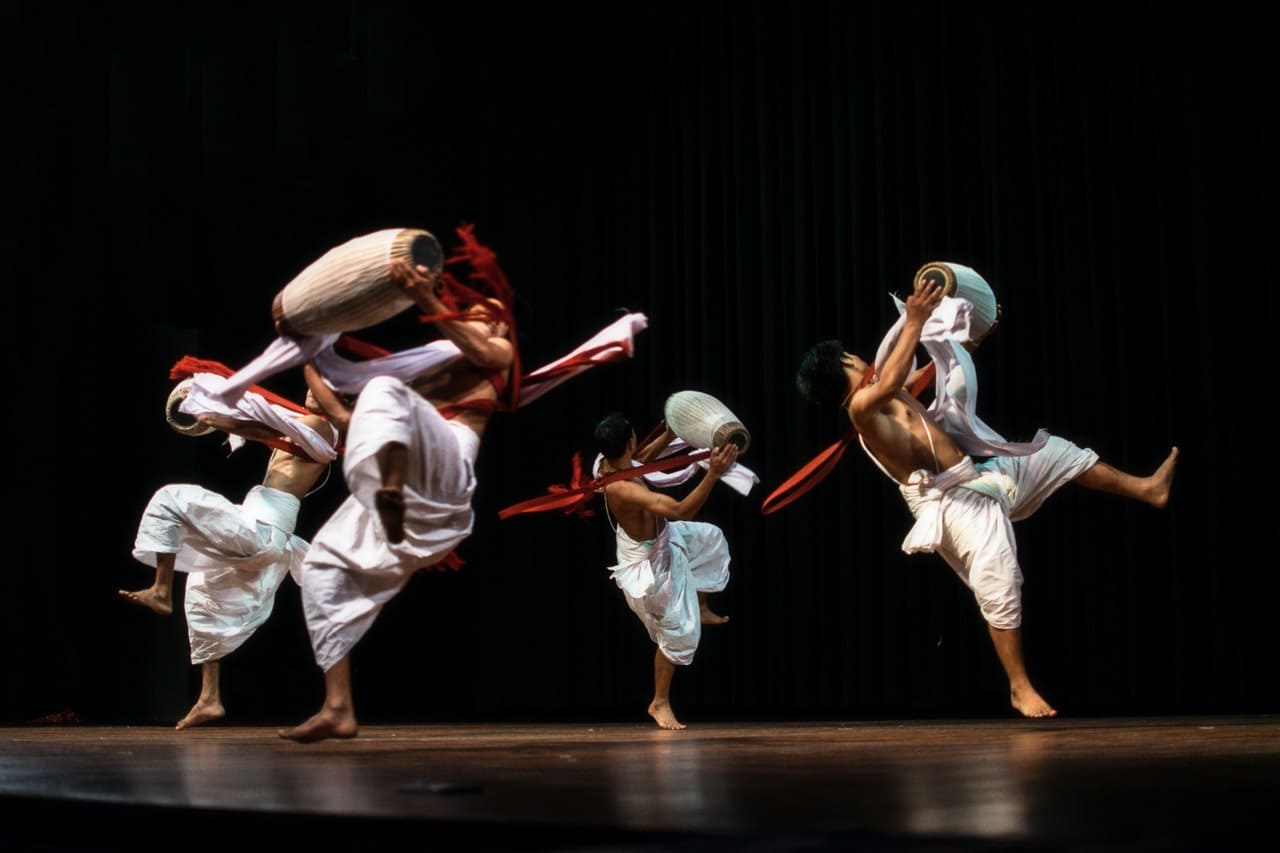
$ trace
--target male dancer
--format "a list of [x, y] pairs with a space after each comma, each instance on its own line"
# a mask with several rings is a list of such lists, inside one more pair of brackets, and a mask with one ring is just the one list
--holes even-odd
[[[276, 594], [285, 576], [296, 572], [308, 543], [293, 534], [301, 502], [328, 468], [333, 456], [313, 459], [304, 448], [266, 424], [222, 414], [197, 414], [196, 420], [230, 435], [275, 443], [261, 484], [251, 488], [240, 505], [209, 489], [190, 484], [169, 484], [158, 489], [145, 507], [136, 537], [132, 556], [155, 569], [152, 585], [142, 590], [119, 590], [120, 597], [165, 616], [171, 614], [174, 571], [187, 572], [184, 599], [192, 664], [202, 667], [202, 689], [194, 705], [175, 727], [179, 730], [225, 717], [220, 691], [220, 661], [244, 643], [271, 615]], [[298, 414], [290, 432], [310, 438], [307, 445], [337, 447], [338, 433], [320, 414], [313, 396], [307, 395], [308, 414]]]
[[[1024, 662], [1021, 638], [1021, 574], [1012, 524], [1033, 514], [1047, 497], [1069, 482], [1134, 499], [1162, 509], [1168, 502], [1178, 450], [1175, 446], [1153, 474], [1143, 477], [1127, 474], [1100, 460], [1097, 454], [1042, 430], [1030, 444], [1009, 444], [977, 419], [967, 377], [974, 376], [968, 320], [972, 305], [965, 300], [944, 296], [937, 280], [921, 278], [905, 302], [904, 313], [881, 344], [876, 366], [846, 352], [839, 341], [820, 341], [805, 354], [797, 374], [797, 388], [811, 402], [844, 410], [869, 456], [897, 485], [917, 522], [903, 544], [905, 553], [939, 553], [974, 594], [1010, 686], [1011, 705], [1027, 718], [1052, 717], [1058, 713], [1033, 687]], [[927, 409], [906, 391], [917, 346], [923, 342], [938, 373], [939, 398]], [[973, 456], [992, 458], [975, 464]]]
[[303, 723], [278, 733], [284, 738], [305, 743], [331, 738], [355, 738], [359, 728], [354, 706], [350, 654], [387, 604], [415, 573], [444, 561], [471, 533], [474, 519], [471, 503], [476, 486], [474, 466], [488, 420], [498, 407], [499, 391], [510, 381], [514, 351], [503, 316], [506, 306], [480, 300], [459, 316], [442, 302], [437, 291], [438, 275], [425, 266], [393, 262], [392, 277], [460, 353], [433, 381], [415, 386], [392, 375], [377, 375], [366, 383], [349, 410], [312, 363], [303, 369], [312, 393], [329, 416], [348, 425], [343, 470], [351, 494], [315, 535], [301, 569], [302, 601], [316, 661], [324, 673], [325, 694], [321, 708]]
[[[627, 604], [644, 625], [656, 647], [654, 658], [654, 695], [647, 712], [662, 729], [675, 730], [687, 728], [676, 717], [670, 703], [670, 688], [676, 666], [690, 665], [700, 642], [702, 625], [722, 625], [730, 620], [712, 611], [706, 597], [725, 588], [729, 580], [730, 553], [722, 530], [713, 524], [691, 520], [702, 510], [714, 487], [734, 465], [739, 451], [735, 444], [728, 443], [711, 451], [706, 472], [697, 485], [681, 500], [649, 488], [642, 477], [620, 479], [602, 486], [605, 504], [616, 533], [616, 563], [610, 575], [622, 591]], [[677, 436], [668, 428], [641, 449], [629, 420], [616, 412], [599, 421], [593, 434], [602, 458], [596, 475], [604, 477], [654, 460]]]

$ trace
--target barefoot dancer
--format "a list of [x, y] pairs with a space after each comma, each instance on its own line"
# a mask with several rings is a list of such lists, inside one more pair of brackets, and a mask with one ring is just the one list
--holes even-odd
[[[606, 509], [615, 525], [617, 564], [610, 570], [628, 605], [644, 625], [656, 647], [654, 658], [654, 696], [647, 713], [664, 729], [677, 730], [686, 728], [675, 716], [670, 703], [670, 686], [676, 666], [690, 665], [700, 642], [702, 625], [717, 625], [730, 621], [711, 610], [706, 596], [724, 589], [729, 579], [730, 553], [721, 529], [709, 523], [691, 521], [705, 504], [715, 485], [734, 466], [739, 449], [731, 442], [711, 452], [706, 473], [682, 501], [651, 489], [639, 478], [618, 480], [603, 486]], [[676, 437], [669, 429], [639, 450], [635, 433], [625, 416], [614, 413], [601, 420], [593, 432], [601, 456], [597, 476], [632, 470], [634, 464], [653, 461]]]
[[[839, 340], [819, 342], [806, 353], [797, 374], [797, 389], [813, 404], [843, 408], [871, 460], [896, 482], [916, 521], [902, 546], [906, 553], [939, 553], [974, 593], [998, 657], [1009, 681], [1011, 705], [1025, 717], [1053, 717], [1058, 713], [1033, 687], [1024, 664], [1021, 639], [1021, 575], [1012, 524], [1033, 515], [1044, 500], [1068, 482], [1134, 499], [1162, 509], [1167, 503], [1178, 453], [1175, 446], [1157, 470], [1147, 477], [1132, 476], [1100, 460], [1096, 453], [1041, 430], [1029, 444], [1007, 443], [975, 416], [976, 381], [969, 350], [978, 343], [969, 339], [970, 302], [942, 295], [938, 282], [922, 277], [903, 307], [903, 314], [882, 342], [875, 366], [845, 352]], [[915, 385], [909, 378], [919, 343], [925, 346], [936, 370], [938, 399], [927, 409], [903, 389]], [[971, 456], [992, 457], [976, 464]]]
[[[239, 505], [214, 492], [191, 484], [168, 484], [157, 491], [150, 500], [140, 522], [133, 553], [137, 560], [156, 569], [152, 586], [138, 591], [119, 590], [120, 597], [165, 616], [171, 614], [174, 570], [187, 573], [184, 598], [192, 665], [202, 666], [202, 690], [192, 709], [175, 725], [179, 730], [222, 718], [226, 714], [220, 698], [220, 661], [247, 640], [271, 616], [276, 592], [286, 575], [296, 572], [308, 544], [293, 534], [301, 501], [323, 475], [334, 456], [326, 453], [318, 460], [301, 454], [301, 447], [267, 425], [216, 414], [198, 414], [197, 420], [237, 437], [286, 443], [299, 452], [279, 448], [272, 450], [262, 485], [253, 487]], [[295, 416], [289, 434], [306, 436], [309, 447], [336, 447], [338, 434], [318, 413]], [[308, 394], [307, 407], [318, 412], [314, 399]]]
[[324, 674], [325, 696], [319, 711], [297, 726], [279, 732], [281, 737], [303, 743], [358, 735], [351, 677], [351, 651], [372, 625], [385, 604], [396, 595], [415, 572], [441, 563], [471, 534], [473, 523], [474, 466], [488, 421], [498, 407], [499, 391], [509, 383], [516, 351], [508, 337], [509, 308], [494, 300], [479, 301], [459, 317], [441, 301], [439, 276], [426, 267], [396, 261], [391, 276], [461, 354], [429, 382], [413, 385], [392, 375], [376, 375], [364, 384], [351, 410], [336, 397], [313, 362], [303, 368], [310, 388], [330, 416], [348, 426], [343, 471], [351, 494], [314, 537], [301, 571], [303, 605], [316, 662]]

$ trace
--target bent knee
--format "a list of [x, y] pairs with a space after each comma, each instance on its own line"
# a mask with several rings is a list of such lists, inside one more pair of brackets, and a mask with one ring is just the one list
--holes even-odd
[[988, 602], [980, 599], [978, 603], [984, 620], [992, 627], [999, 630], [1013, 630], [1020, 627], [1022, 614], [1020, 602]]

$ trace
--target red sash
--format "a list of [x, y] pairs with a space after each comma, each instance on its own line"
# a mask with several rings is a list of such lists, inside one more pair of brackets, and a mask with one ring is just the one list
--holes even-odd
[[[849, 444], [856, 440], [857, 430], [851, 426], [839, 440], [824, 450], [789, 477], [762, 502], [761, 513], [767, 515], [776, 512], [810, 491], [832, 471], [840, 460]], [[936, 366], [931, 362], [909, 390], [912, 395], [918, 397], [932, 382], [936, 373]], [[865, 373], [859, 387], [869, 384], [876, 371], [872, 368]]]

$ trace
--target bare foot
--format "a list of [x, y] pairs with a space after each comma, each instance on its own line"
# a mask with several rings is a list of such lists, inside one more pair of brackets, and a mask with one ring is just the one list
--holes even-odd
[[715, 613], [708, 606], [704, 605], [700, 608], [700, 617], [703, 625], [717, 625], [724, 624], [730, 621], [729, 616], [722, 616]]
[[1147, 500], [1151, 505], [1162, 510], [1168, 503], [1176, 463], [1179, 451], [1175, 445], [1161, 465], [1151, 476], [1147, 478], [1150, 484]]
[[142, 590], [134, 591], [118, 590], [119, 596], [128, 601], [148, 608], [160, 615], [170, 615], [172, 611], [172, 605], [169, 596], [159, 593], [153, 587]]
[[358, 733], [358, 724], [353, 712], [348, 711], [340, 712], [325, 708], [298, 726], [277, 732], [280, 737], [302, 743], [309, 743], [332, 738], [354, 738]]
[[375, 494], [375, 505], [384, 528], [388, 542], [393, 544], [401, 542], [404, 538], [404, 519], [405, 507], [403, 493], [400, 489], [392, 487], [385, 487], [377, 490]]
[[669, 730], [682, 730], [687, 727], [678, 721], [674, 715], [669, 703], [664, 701], [654, 700], [648, 708], [648, 713], [661, 728]]
[[225, 716], [225, 709], [219, 701], [198, 700], [189, 712], [175, 726], [175, 730], [182, 730], [186, 728], [221, 719]]
[[1052, 707], [1040, 696], [1036, 690], [1028, 685], [1022, 688], [1011, 688], [1010, 695], [1012, 706], [1024, 716], [1030, 718], [1044, 718], [1057, 716], [1057, 711]]

